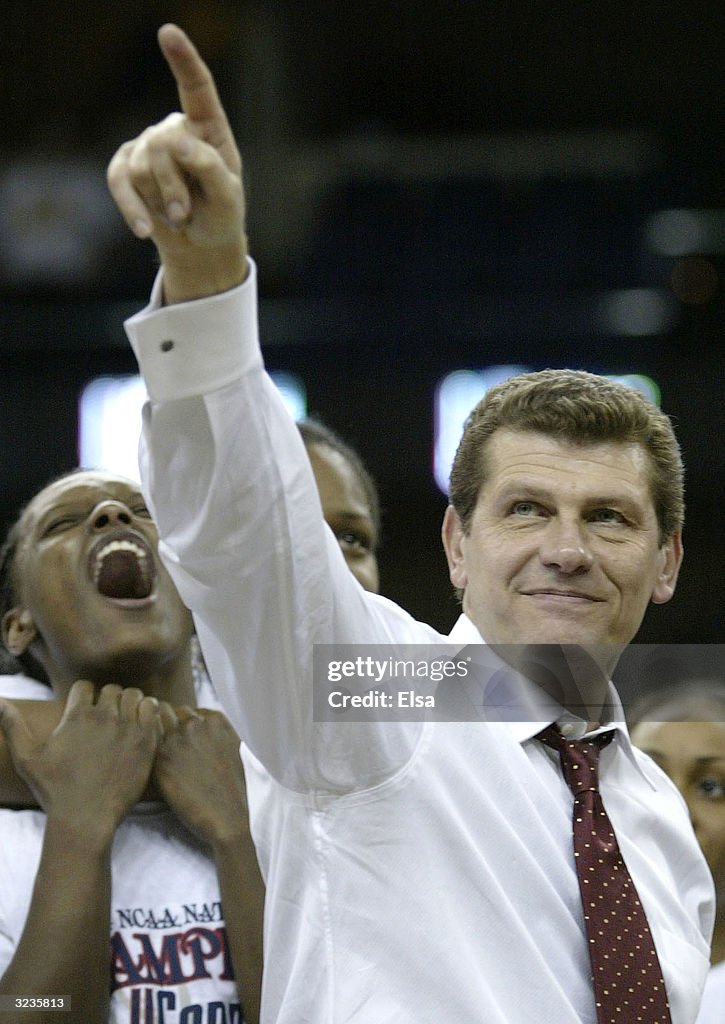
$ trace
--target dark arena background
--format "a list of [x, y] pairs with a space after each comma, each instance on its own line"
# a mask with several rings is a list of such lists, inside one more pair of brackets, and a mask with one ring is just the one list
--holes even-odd
[[432, 476], [437, 388], [447, 373], [501, 366], [566, 366], [649, 378], [676, 424], [687, 462], [686, 561], [675, 600], [649, 614], [639, 638], [645, 643], [717, 644], [723, 639], [720, 608], [725, 548], [725, 428], [723, 296], [725, 266], [724, 93], [725, 9], [714, 3], [452, 3], [226, 2], [10, 3], [4, 5], [2, 130], [0, 141], [0, 511], [4, 528], [22, 502], [49, 478], [78, 464], [79, 395], [98, 376], [136, 373], [121, 321], [145, 303], [155, 269], [152, 246], [132, 239], [106, 194], [105, 167], [117, 145], [176, 107], [174, 88], [156, 47], [155, 28], [170, 19], [187, 29], [216, 74], [245, 160], [251, 246], [260, 268], [262, 331], [269, 368], [294, 374], [306, 393], [307, 408], [358, 447], [379, 484], [383, 501], [382, 591], [445, 631], [457, 616], [438, 535], [446, 498]]

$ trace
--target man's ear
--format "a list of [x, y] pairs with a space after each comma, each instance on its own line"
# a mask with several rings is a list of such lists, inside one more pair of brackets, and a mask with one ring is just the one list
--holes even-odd
[[37, 635], [36, 627], [30, 612], [26, 609], [16, 606], [4, 614], [2, 621], [2, 638], [6, 648], [13, 656], [18, 657], [26, 651]]
[[651, 599], [654, 604], [663, 604], [670, 600], [674, 593], [684, 552], [683, 547], [681, 531], [676, 531], [665, 543], [660, 550], [661, 566], [660, 572], [655, 582]]
[[460, 591], [464, 590], [468, 581], [462, 542], [465, 535], [460, 518], [454, 508], [450, 504], [446, 510], [442, 527], [442, 539], [447, 558], [451, 583]]

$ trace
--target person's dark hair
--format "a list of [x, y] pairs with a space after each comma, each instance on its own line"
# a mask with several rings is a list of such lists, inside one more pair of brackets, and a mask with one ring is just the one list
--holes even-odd
[[339, 453], [350, 466], [362, 486], [374, 526], [376, 543], [380, 536], [381, 518], [379, 495], [377, 487], [359, 454], [333, 430], [318, 420], [311, 418], [306, 418], [296, 423], [306, 448], [316, 445], [325, 446]]
[[725, 679], [713, 677], [700, 678], [696, 677], [655, 689], [639, 698], [627, 709], [626, 718], [630, 731], [643, 722], [709, 721], [713, 720], [725, 722]]
[[[21, 526], [26, 511], [30, 503], [51, 484], [84, 471], [81, 467], [62, 474], [54, 478], [38, 491], [20, 510], [14, 522], [8, 530], [4, 541], [0, 549], [0, 623], [6, 613], [16, 606], [18, 600], [17, 583], [15, 575], [15, 565], [18, 548], [23, 536]], [[45, 684], [51, 684], [43, 667], [29, 651], [17, 656], [5, 651], [0, 662], [3, 674], [15, 674], [21, 672]]]
[[603, 442], [639, 443], [649, 454], [651, 491], [660, 530], [660, 544], [682, 527], [684, 520], [684, 471], [680, 449], [669, 418], [635, 388], [587, 372], [564, 369], [551, 369], [512, 377], [490, 389], [468, 417], [452, 468], [449, 491], [450, 500], [461, 521], [464, 532], [468, 532], [480, 490], [486, 478], [486, 445], [495, 431], [502, 428], [543, 433], [572, 444], [581, 445]]
[[[22, 537], [20, 526], [23, 515], [22, 511], [9, 531], [0, 551], [0, 623], [6, 613], [16, 606], [18, 597], [15, 576], [15, 564], [18, 547]], [[21, 672], [50, 686], [50, 682], [43, 667], [28, 650], [19, 655], [13, 655], [5, 649], [2, 654], [1, 662], [3, 674], [16, 674]]]

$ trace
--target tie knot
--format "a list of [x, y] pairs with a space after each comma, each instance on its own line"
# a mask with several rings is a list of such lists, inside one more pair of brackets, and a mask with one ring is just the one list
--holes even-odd
[[613, 739], [613, 732], [603, 733], [589, 740], [572, 741], [563, 736], [555, 725], [551, 725], [537, 735], [539, 739], [552, 748], [558, 751], [565, 780], [575, 795], [587, 791], [594, 791], [598, 789], [598, 769], [600, 750]]

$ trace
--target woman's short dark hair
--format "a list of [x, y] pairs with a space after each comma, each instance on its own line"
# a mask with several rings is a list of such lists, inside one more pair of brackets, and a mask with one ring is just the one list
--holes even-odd
[[[0, 551], [0, 623], [8, 611], [16, 606], [18, 599], [17, 585], [15, 575], [15, 567], [17, 551], [23, 535], [20, 527], [23, 516], [23, 511], [10, 528]], [[0, 671], [6, 675], [23, 673], [47, 685], [51, 684], [44, 669], [28, 649], [20, 655], [13, 655], [4, 648], [0, 654]]]
[[[27, 509], [33, 500], [49, 486], [57, 482], [84, 472], [83, 468], [77, 468], [53, 478], [47, 485], [38, 490], [21, 509], [15, 520], [9, 528], [0, 550], [0, 623], [5, 614], [17, 605], [19, 596], [16, 575], [16, 561], [18, 549], [23, 537], [22, 523]], [[0, 658], [0, 671], [4, 674], [17, 674], [21, 672], [49, 686], [50, 681], [43, 667], [28, 649], [22, 655], [13, 655], [5, 649]]]
[[298, 422], [297, 426], [306, 448], [316, 445], [325, 446], [339, 453], [352, 469], [364, 492], [375, 529], [376, 541], [380, 534], [381, 518], [379, 494], [375, 482], [357, 451], [353, 448], [334, 431], [326, 425], [314, 418], [306, 418]]

